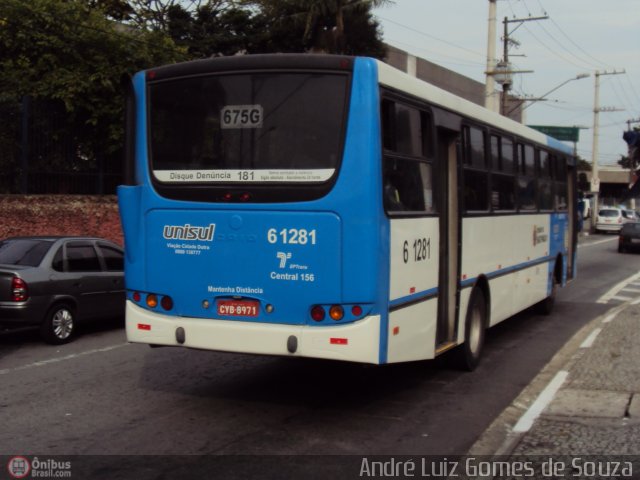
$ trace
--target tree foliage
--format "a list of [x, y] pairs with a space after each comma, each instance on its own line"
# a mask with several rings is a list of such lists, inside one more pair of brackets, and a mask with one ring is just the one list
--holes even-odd
[[[123, 104], [122, 77], [152, 66], [197, 58], [248, 53], [287, 52], [321, 52], [382, 57], [386, 54], [379, 26], [371, 14], [371, 8], [391, 2], [383, 0], [0, 0], [0, 171], [9, 171], [8, 163], [17, 164], [20, 153], [21, 104], [26, 97], [32, 105], [44, 106], [55, 115], [35, 127], [45, 132], [52, 141], [73, 136], [73, 157], [83, 159], [85, 166], [95, 167], [97, 157], [116, 153], [123, 144]], [[43, 162], [50, 166], [63, 168], [70, 155], [51, 153]]]
[[168, 63], [186, 57], [167, 36], [160, 32], [146, 32], [125, 28], [106, 18], [105, 12], [97, 5], [76, 0], [61, 1], [57, 0], [3, 0], [0, 5], [0, 105], [19, 105], [24, 96], [39, 104], [47, 103], [56, 114], [64, 114], [66, 120], [51, 133], [55, 137], [71, 130], [76, 138], [77, 155], [92, 162], [98, 152], [109, 154], [119, 149], [122, 143], [123, 105], [121, 82], [122, 76], [156, 64]]

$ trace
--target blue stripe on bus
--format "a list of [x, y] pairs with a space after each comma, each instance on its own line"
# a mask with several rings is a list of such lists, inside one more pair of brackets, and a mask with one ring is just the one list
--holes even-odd
[[409, 304], [427, 300], [437, 295], [439, 290], [438, 287], [422, 291], [390, 301], [390, 310], [405, 304]]
[[[484, 274], [488, 279], [492, 279], [522, 270], [534, 266], [553, 261], [556, 256], [548, 255], [550, 256], [541, 257], [537, 259], [525, 262]], [[461, 288], [466, 288], [474, 285], [478, 278], [479, 277], [474, 277], [461, 281]]]
[[546, 142], [549, 147], [554, 149], [559, 150], [569, 155], [573, 155], [573, 148], [558, 140], [553, 137], [546, 136]]

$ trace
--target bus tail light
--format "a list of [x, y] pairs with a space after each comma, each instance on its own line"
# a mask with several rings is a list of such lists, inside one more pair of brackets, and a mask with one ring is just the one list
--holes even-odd
[[332, 320], [335, 322], [349, 322], [361, 320], [367, 313], [370, 307], [356, 304], [349, 304], [345, 305], [337, 304], [327, 304], [323, 305], [312, 305], [310, 312], [310, 316], [312, 320], [319, 323], [324, 321], [327, 319]]
[[311, 316], [313, 320], [319, 322], [325, 319], [325, 311], [323, 307], [319, 305], [316, 305], [312, 307], [311, 312]]
[[160, 303], [162, 308], [166, 311], [172, 310], [173, 306], [173, 301], [171, 297], [167, 296], [163, 296]]
[[25, 301], [29, 298], [27, 284], [24, 280], [18, 277], [13, 277], [11, 285], [11, 297], [12, 301], [21, 302]]
[[342, 306], [338, 305], [332, 305], [329, 311], [329, 314], [330, 318], [336, 321], [342, 320], [344, 316], [344, 310]]
[[132, 295], [132, 299], [137, 303], [139, 303], [140, 302], [142, 297], [141, 296], [140, 292], [134, 292]]
[[153, 294], [148, 294], [146, 298], [146, 304], [149, 308], [153, 308], [157, 307], [158, 303], [157, 295]]

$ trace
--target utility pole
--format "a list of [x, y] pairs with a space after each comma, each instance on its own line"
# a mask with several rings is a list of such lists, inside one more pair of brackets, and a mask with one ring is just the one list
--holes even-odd
[[490, 72], [493, 72], [496, 66], [495, 52], [496, 44], [497, 0], [489, 0], [488, 36], [487, 49], [486, 81], [485, 86], [485, 107], [490, 110], [497, 111], [495, 97], [495, 76]]
[[[610, 107], [600, 107], [599, 102], [600, 76], [621, 74], [626, 73], [625, 70], [619, 71], [613, 71], [595, 71], [595, 78], [594, 109], [592, 153], [592, 169], [591, 190], [593, 193], [593, 204], [592, 211], [594, 216], [598, 214], [599, 208], [598, 202], [600, 182], [598, 168], [598, 157], [599, 115], [600, 112], [608, 112], [617, 111], [621, 110]], [[595, 222], [592, 222], [592, 226], [595, 231]]]
[[[508, 93], [512, 82], [511, 75], [518, 73], [532, 73], [532, 70], [512, 70], [509, 60], [509, 45], [514, 44], [518, 45], [518, 43], [510, 37], [524, 22], [548, 19], [548, 16], [541, 17], [532, 17], [517, 19], [509, 19], [505, 16], [503, 22], [504, 27], [503, 40], [503, 58], [491, 70], [487, 64], [488, 70], [484, 73], [489, 76], [493, 76], [497, 82], [501, 84], [503, 89], [500, 105], [500, 113], [506, 116], [509, 112], [507, 111]], [[509, 31], [509, 23], [519, 23], [510, 33]]]

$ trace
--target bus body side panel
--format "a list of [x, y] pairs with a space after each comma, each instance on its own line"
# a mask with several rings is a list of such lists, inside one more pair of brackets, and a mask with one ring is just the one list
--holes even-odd
[[390, 246], [390, 288], [389, 292], [390, 304], [388, 362], [410, 361], [434, 358], [437, 321], [439, 258], [438, 252], [439, 242], [439, 218], [391, 219]]
[[[461, 284], [463, 288], [460, 307], [461, 319], [466, 314], [470, 292], [480, 276], [485, 276], [489, 282], [490, 294], [490, 327], [544, 299], [548, 294], [550, 251], [550, 225], [549, 214], [532, 214], [530, 215], [516, 215], [467, 217], [463, 219]], [[465, 337], [459, 332], [459, 338]]]

